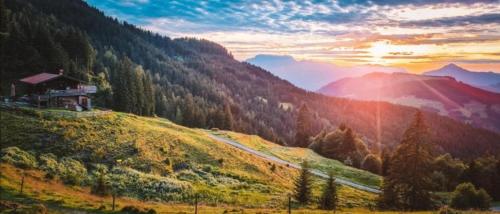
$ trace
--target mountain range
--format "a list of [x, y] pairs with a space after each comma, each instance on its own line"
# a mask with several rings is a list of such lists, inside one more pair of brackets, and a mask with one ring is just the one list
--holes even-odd
[[401, 68], [389, 67], [377, 65], [368, 65], [348, 67], [344, 67], [333, 64], [334, 63], [319, 62], [307, 60], [297, 60], [290, 56], [285, 55], [281, 56], [277, 55], [268, 55], [262, 54], [246, 60], [249, 63], [263, 68], [269, 71], [279, 77], [289, 81], [299, 87], [307, 90], [314, 91], [331, 82], [342, 78], [349, 77], [360, 76], [367, 73], [374, 72], [384, 72], [388, 73], [397, 72], [407, 72]]
[[[338, 66], [332, 63], [320, 62], [305, 60], [297, 60], [291, 56], [287, 55], [272, 55], [260, 54], [244, 61], [263, 68], [269, 71], [279, 77], [289, 81], [295, 85], [306, 90], [315, 91], [334, 81], [349, 77], [358, 77], [372, 72], [393, 73], [406, 73], [406, 69], [394, 67], [377, 65], [367, 65], [347, 67]], [[429, 71], [422, 73], [423, 75], [438, 76], [448, 76], [453, 77], [458, 81], [490, 91], [500, 93], [500, 73], [475, 71], [470, 71], [452, 63], [438, 69]]]
[[472, 71], [462, 68], [455, 64], [449, 64], [439, 69], [430, 71], [423, 73], [424, 75], [441, 76], [448, 76], [453, 77], [457, 80], [483, 89], [495, 92], [500, 93], [500, 73], [491, 72], [486, 72]]
[[500, 94], [477, 88], [456, 80], [452, 77], [429, 76], [412, 74], [400, 73], [387, 74], [383, 73], [371, 73], [360, 77], [346, 78], [331, 83], [321, 88], [318, 92], [327, 95], [339, 97], [344, 97], [361, 100], [387, 101], [396, 104], [411, 106], [432, 112], [481, 127], [496, 131], [500, 131]]
[[[316, 133], [345, 123], [366, 141], [369, 147], [380, 144], [391, 149], [398, 144], [418, 109], [384, 102], [364, 101], [332, 97], [304, 90], [262, 68], [237, 60], [221, 45], [205, 40], [185, 38], [174, 39], [137, 28], [133, 25], [110, 17], [80, 0], [4, 0], [8, 16], [2, 16], [2, 35], [8, 35], [1, 40], [4, 49], [0, 57], [2, 73], [2, 95], [8, 94], [11, 82], [42, 71], [53, 72], [63, 68], [69, 76], [86, 80], [100, 88], [95, 98], [95, 104], [107, 108], [141, 115], [162, 117], [189, 127], [226, 129], [249, 134], [256, 134], [266, 139], [285, 145], [293, 145], [298, 108], [305, 103], [310, 109]], [[485, 129], [477, 128], [431, 112], [425, 112], [424, 117], [431, 131], [431, 139], [443, 151], [458, 157], [476, 157], [486, 153], [500, 151], [499, 134]], [[355, 69], [360, 75], [370, 69]], [[383, 71], [396, 71], [391, 69]]]

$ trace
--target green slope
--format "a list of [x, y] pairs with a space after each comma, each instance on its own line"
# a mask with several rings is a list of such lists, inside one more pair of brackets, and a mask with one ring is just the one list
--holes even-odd
[[[183, 186], [183, 193], [175, 195], [168, 195], [164, 198], [154, 199], [182, 203], [189, 201], [194, 193], [199, 193], [205, 203], [214, 205], [219, 203], [252, 207], [281, 207], [292, 189], [294, 177], [298, 174], [297, 170], [281, 165], [274, 167], [272, 163], [223, 143], [215, 141], [208, 137], [206, 130], [186, 128], [161, 118], [141, 117], [129, 114], [112, 112], [101, 116], [78, 118], [61, 118], [52, 112], [29, 109], [21, 110], [1, 110], [1, 148], [16, 146], [26, 151], [30, 151], [36, 156], [47, 153], [53, 153], [60, 159], [64, 157], [71, 157], [84, 163], [90, 172], [94, 163], [106, 164], [111, 167], [117, 167], [131, 175], [148, 180], [164, 180], [173, 185]], [[340, 190], [340, 205], [347, 207], [365, 207], [373, 203], [376, 195], [342, 186]], [[343, 177], [356, 180], [360, 171], [333, 161], [334, 167]], [[149, 200], [135, 183], [131, 183], [129, 189], [125, 196]], [[370, 174], [372, 178], [357, 181], [372, 185], [380, 179]], [[323, 182], [316, 178], [314, 195], [319, 196], [319, 191]], [[323, 169], [323, 165], [317, 163], [318, 157], [310, 156], [315, 166]], [[245, 137], [243, 134], [231, 133], [231, 135]], [[270, 142], [261, 142], [269, 147]], [[290, 156], [296, 154], [291, 151]]]
[[222, 131], [220, 132], [215, 132], [215, 134], [232, 139], [245, 146], [268, 155], [274, 156], [285, 161], [290, 162], [295, 164], [299, 164], [305, 160], [307, 160], [313, 168], [326, 172], [333, 170], [337, 176], [368, 186], [375, 187], [379, 187], [381, 184], [381, 177], [370, 172], [347, 166], [340, 162], [339, 161], [323, 157], [310, 149], [283, 146], [270, 142], [255, 135], [249, 135], [227, 131]]

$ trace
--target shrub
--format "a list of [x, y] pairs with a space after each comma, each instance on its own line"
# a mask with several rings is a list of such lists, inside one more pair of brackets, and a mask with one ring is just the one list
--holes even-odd
[[362, 169], [364, 169], [371, 172], [376, 174], [380, 174], [381, 170], [381, 166], [382, 164], [380, 159], [374, 155], [372, 154], [368, 154], [363, 160], [361, 166], [362, 164]]
[[78, 161], [71, 158], [65, 157], [61, 159], [59, 166], [59, 174], [63, 181], [67, 184], [75, 185], [79, 185], [83, 184], [83, 183], [87, 177], [87, 170], [83, 164]]
[[106, 166], [102, 164], [97, 164], [96, 163], [95, 168], [92, 172], [92, 182], [91, 193], [94, 194], [104, 196], [108, 195], [109, 193], [108, 181], [109, 179], [107, 166]]
[[463, 210], [468, 209], [477, 209], [486, 210], [490, 208], [491, 199], [484, 189], [477, 190], [472, 183], [463, 183], [458, 185], [455, 190], [452, 194], [451, 202], [451, 206], [454, 208]]
[[436, 190], [445, 191], [449, 192], [454, 190], [456, 186], [460, 183], [461, 178], [466, 168], [466, 166], [461, 160], [454, 158], [449, 154], [447, 153], [436, 158], [433, 162], [435, 172], [433, 176], [438, 179], [437, 186]]
[[203, 179], [197, 174], [191, 170], [185, 170], [180, 172], [179, 172], [176, 177], [180, 180], [187, 181], [199, 181]]
[[35, 156], [27, 152], [22, 150], [17, 147], [8, 147], [1, 150], [1, 162], [5, 162], [13, 165], [17, 167], [25, 169], [29, 169], [37, 167], [37, 162]]
[[191, 168], [190, 164], [186, 162], [182, 161], [183, 162], [176, 162], [172, 167], [175, 172], [183, 170], [187, 170]]
[[57, 160], [57, 156], [51, 153], [47, 153], [49, 154], [43, 154], [39, 156], [39, 168], [44, 171], [45, 171], [46, 175], [44, 176], [49, 179], [52, 179], [58, 174], [59, 164]]
[[161, 200], [165, 201], [170, 200], [182, 200], [193, 190], [190, 184], [185, 182], [176, 180], [171, 178], [147, 174], [141, 172], [130, 168], [120, 167], [114, 167], [110, 175], [110, 182], [123, 184], [124, 187], [123, 194], [127, 196], [148, 200]]
[[207, 173], [209, 173], [213, 171], [213, 167], [210, 165], [205, 165], [202, 170], [203, 171]]
[[218, 162], [220, 166], [222, 166], [224, 162], [224, 159], [222, 158], [218, 159], [217, 162]]
[[475, 203], [479, 209], [483, 210], [487, 210], [490, 208], [492, 199], [489, 195], [485, 190], [481, 188], [477, 191]]

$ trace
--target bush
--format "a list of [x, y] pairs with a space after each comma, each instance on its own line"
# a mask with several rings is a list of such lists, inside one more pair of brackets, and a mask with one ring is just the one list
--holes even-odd
[[464, 210], [469, 209], [473, 209], [488, 210], [490, 207], [491, 199], [484, 189], [477, 190], [472, 183], [463, 183], [458, 185], [455, 190], [452, 194], [451, 203], [451, 207], [458, 209]]
[[66, 157], [61, 159], [59, 166], [59, 176], [60, 174], [62, 180], [67, 184], [75, 185], [79, 185], [83, 184], [83, 183], [87, 177], [87, 170], [83, 164], [78, 161], [71, 158]]
[[368, 154], [363, 160], [361, 166], [362, 164], [362, 169], [364, 169], [371, 172], [376, 174], [380, 174], [381, 170], [381, 166], [382, 164], [380, 159], [374, 155], [372, 154]]
[[176, 177], [178, 178], [177, 179], [184, 181], [199, 181], [204, 179], [200, 177], [200, 176], [191, 170], [186, 170], [179, 172]]
[[107, 166], [106, 166], [102, 164], [97, 164], [96, 163], [95, 168], [92, 172], [92, 180], [91, 193], [94, 194], [102, 196], [106, 196], [110, 193], [109, 188], [108, 182], [109, 182], [108, 170]]
[[490, 209], [491, 205], [492, 198], [489, 195], [485, 190], [481, 188], [481, 189], [478, 190], [476, 196], [476, 200], [475, 202], [478, 208], [482, 210], [486, 210]]
[[11, 164], [17, 167], [25, 169], [29, 169], [37, 167], [37, 162], [35, 156], [27, 152], [22, 150], [17, 147], [8, 147], [1, 150], [1, 162], [3, 162]]
[[141, 172], [130, 168], [120, 167], [115, 167], [110, 174], [110, 182], [123, 184], [124, 187], [123, 194], [130, 197], [135, 197], [140, 199], [165, 201], [174, 200], [180, 201], [192, 192], [192, 188], [190, 184], [186, 182], [176, 180], [171, 178], [147, 174]]
[[57, 160], [57, 156], [51, 153], [47, 153], [49, 154], [43, 154], [39, 156], [39, 168], [44, 171], [45, 171], [46, 175], [44, 176], [49, 179], [53, 179], [58, 174], [59, 164]]
[[192, 168], [191, 167], [189, 163], [183, 161], [181, 162], [177, 162], [172, 166], [174, 167], [172, 167], [175, 172], [183, 170], [187, 170]]

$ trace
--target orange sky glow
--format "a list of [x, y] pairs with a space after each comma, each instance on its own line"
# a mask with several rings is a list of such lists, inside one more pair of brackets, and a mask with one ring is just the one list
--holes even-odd
[[187, 1], [132, 0], [112, 1], [86, 0], [91, 4], [103, 10], [108, 14], [139, 26], [144, 29], [174, 38], [183, 37], [193, 37], [206, 39], [222, 44], [239, 60], [245, 60], [258, 54], [289, 55], [296, 59], [328, 62], [343, 66], [373, 64], [402, 67], [410, 72], [418, 73], [450, 63], [454, 63], [471, 70], [500, 72], [500, 2], [493, 0], [449, 0], [445, 1], [423, 0], [419, 1], [405, 0], [382, 0], [378, 1], [362, 0], [313, 0], [289, 1], [281, 0]]

